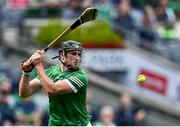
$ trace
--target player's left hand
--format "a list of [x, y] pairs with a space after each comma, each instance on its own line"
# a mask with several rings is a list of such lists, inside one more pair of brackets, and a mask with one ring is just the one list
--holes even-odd
[[40, 63], [42, 63], [42, 58], [44, 53], [42, 51], [38, 50], [36, 50], [32, 56], [31, 55], [30, 60], [33, 64], [35, 66]]

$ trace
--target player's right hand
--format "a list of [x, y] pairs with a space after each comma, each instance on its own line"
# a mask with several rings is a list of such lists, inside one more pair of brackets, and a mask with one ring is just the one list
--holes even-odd
[[25, 72], [31, 72], [34, 67], [34, 66], [31, 61], [32, 60], [28, 59], [21, 62], [21, 69]]

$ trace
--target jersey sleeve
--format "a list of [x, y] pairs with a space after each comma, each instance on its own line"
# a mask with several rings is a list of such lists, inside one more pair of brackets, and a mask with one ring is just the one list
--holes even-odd
[[84, 74], [80, 74], [82, 75], [74, 75], [70, 76], [67, 80], [66, 78], [65, 80], [75, 93], [79, 92], [77, 91], [84, 87], [86, 87], [88, 83], [88, 79], [86, 75]]

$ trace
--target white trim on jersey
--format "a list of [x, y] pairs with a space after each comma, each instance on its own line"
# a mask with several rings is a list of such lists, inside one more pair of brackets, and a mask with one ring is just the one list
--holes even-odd
[[76, 94], [78, 90], [71, 84], [72, 83], [67, 80], [69, 79], [64, 79], [64, 80], [70, 87]]
[[73, 76], [72, 75], [69, 79], [72, 81], [80, 87], [81, 87], [85, 84], [81, 81], [77, 78], [78, 77]]
[[91, 123], [89, 121], [88, 124], [87, 123], [86, 127], [92, 127]]
[[68, 79], [70, 80], [80, 87], [82, 87], [78, 84], [74, 81], [74, 80]]
[[74, 79], [75, 77], [75, 80], [81, 84], [82, 87], [84, 84], [82, 81], [77, 78], [78, 77], [73, 76]]

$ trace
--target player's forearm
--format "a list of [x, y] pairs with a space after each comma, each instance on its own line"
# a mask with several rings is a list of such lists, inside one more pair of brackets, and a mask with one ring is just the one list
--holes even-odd
[[19, 83], [19, 96], [24, 97], [28, 97], [29, 95], [29, 76], [23, 74]]
[[44, 88], [46, 92], [51, 93], [55, 93], [56, 89], [55, 84], [47, 75], [44, 69], [42, 64], [39, 64], [35, 66], [37, 72], [41, 83], [43, 88]]

